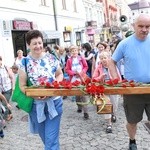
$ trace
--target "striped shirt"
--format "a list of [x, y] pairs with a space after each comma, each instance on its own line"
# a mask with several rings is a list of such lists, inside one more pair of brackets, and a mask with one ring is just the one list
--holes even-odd
[[9, 77], [8, 71], [7, 70], [5, 66], [1, 66], [0, 69], [0, 92], [5, 92], [11, 89], [12, 89], [12, 85], [11, 80]]

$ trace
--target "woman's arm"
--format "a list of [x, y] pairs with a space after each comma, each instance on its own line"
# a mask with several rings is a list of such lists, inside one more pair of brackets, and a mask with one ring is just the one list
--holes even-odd
[[6, 69], [12, 84], [12, 91], [15, 86], [15, 82], [14, 75], [12, 71], [9, 67], [6, 67]]
[[94, 55], [95, 54], [91, 53], [87, 56], [89, 57], [85, 57], [86, 60], [90, 60]]
[[104, 81], [105, 74], [104, 73], [100, 73], [100, 69], [99, 67], [98, 69], [99, 65], [94, 71], [92, 78], [93, 79], [97, 80], [98, 81]]
[[56, 72], [55, 77], [56, 77], [56, 81], [60, 82], [61, 81], [63, 80], [63, 73], [61, 67], [59, 67]]
[[86, 60], [84, 58], [80, 58], [82, 59], [81, 62], [83, 66], [82, 71], [82, 72], [86, 73], [88, 69], [88, 65]]
[[8, 108], [9, 108], [10, 110], [11, 106], [7, 101], [4, 95], [0, 93], [0, 99], [5, 102]]
[[25, 93], [25, 88], [27, 85], [27, 75], [26, 74], [23, 70], [19, 69], [19, 85], [22, 92]]
[[93, 58], [92, 61], [92, 76], [93, 76], [95, 68], [96, 61], [94, 56]]
[[76, 75], [76, 72], [72, 71], [71, 68], [71, 59], [68, 59], [66, 63], [65, 72], [70, 76]]

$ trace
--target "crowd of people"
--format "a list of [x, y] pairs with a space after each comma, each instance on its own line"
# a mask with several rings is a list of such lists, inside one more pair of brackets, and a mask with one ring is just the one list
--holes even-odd
[[[53, 47], [47, 46], [43, 48], [43, 34], [38, 30], [32, 30], [26, 33], [26, 42], [30, 51], [26, 57], [23, 56], [23, 50], [17, 50], [17, 57], [15, 58], [13, 66], [10, 68], [6, 66], [2, 62], [2, 57], [0, 57], [0, 99], [2, 100], [0, 114], [4, 120], [9, 121], [14, 117], [11, 111], [10, 101], [12, 92], [15, 87], [15, 79], [19, 73], [20, 88], [25, 94], [25, 87], [27, 82], [27, 78], [31, 81], [32, 85], [39, 86], [42, 79], [48, 82], [67, 80], [71, 82], [78, 81], [83, 81], [85, 75], [92, 79], [102, 82], [105, 82], [111, 79], [117, 79], [121, 82], [122, 79], [133, 80], [137, 82], [150, 83], [150, 75], [148, 67], [149, 63], [150, 53], [148, 49], [150, 45], [149, 28], [150, 30], [150, 20], [148, 15], [143, 14], [136, 18], [133, 26], [134, 28], [134, 32], [127, 32], [124, 39], [117, 38], [117, 35], [110, 43], [110, 40], [97, 43], [93, 48], [90, 43], [84, 43], [80, 46], [72, 45], [66, 48], [62, 46], [57, 45]], [[29, 121], [31, 132], [39, 135], [42, 141], [45, 146], [45, 150], [60, 150], [59, 141], [59, 133], [61, 118], [63, 111], [62, 107], [63, 101], [66, 97], [57, 96], [51, 97], [34, 97], [34, 100], [32, 110], [29, 114]], [[137, 150], [135, 138], [137, 126], [137, 123], [141, 121], [144, 110], [145, 110], [150, 122], [150, 108], [149, 95], [123, 95], [125, 112], [127, 120], [127, 129], [129, 136], [129, 150]], [[118, 99], [119, 95], [107, 95], [109, 98], [113, 106], [113, 114], [104, 114], [104, 118], [107, 122], [106, 127], [106, 133], [112, 133], [112, 123], [115, 123], [117, 119]], [[75, 99], [77, 107], [77, 113], [83, 113], [83, 119], [89, 119], [88, 106], [89, 96], [73, 96]], [[4, 138], [3, 127], [0, 130], [0, 136]], [[26, 59], [26, 63], [27, 69], [25, 69], [24, 59]]]

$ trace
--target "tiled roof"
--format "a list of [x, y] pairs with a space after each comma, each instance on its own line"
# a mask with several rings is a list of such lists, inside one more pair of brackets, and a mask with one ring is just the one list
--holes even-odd
[[129, 6], [131, 10], [141, 9], [146, 8], [150, 8], [150, 2], [148, 2], [145, 0], [140, 0], [142, 1], [132, 3], [127, 6]]

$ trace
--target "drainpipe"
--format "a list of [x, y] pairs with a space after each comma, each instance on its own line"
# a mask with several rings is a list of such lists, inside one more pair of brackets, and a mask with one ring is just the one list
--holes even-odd
[[[56, 3], [55, 0], [51, 1], [53, 2], [53, 8], [54, 18], [55, 26], [55, 30], [58, 31], [57, 17], [56, 7]], [[59, 39], [57, 39], [57, 43], [59, 46]]]

